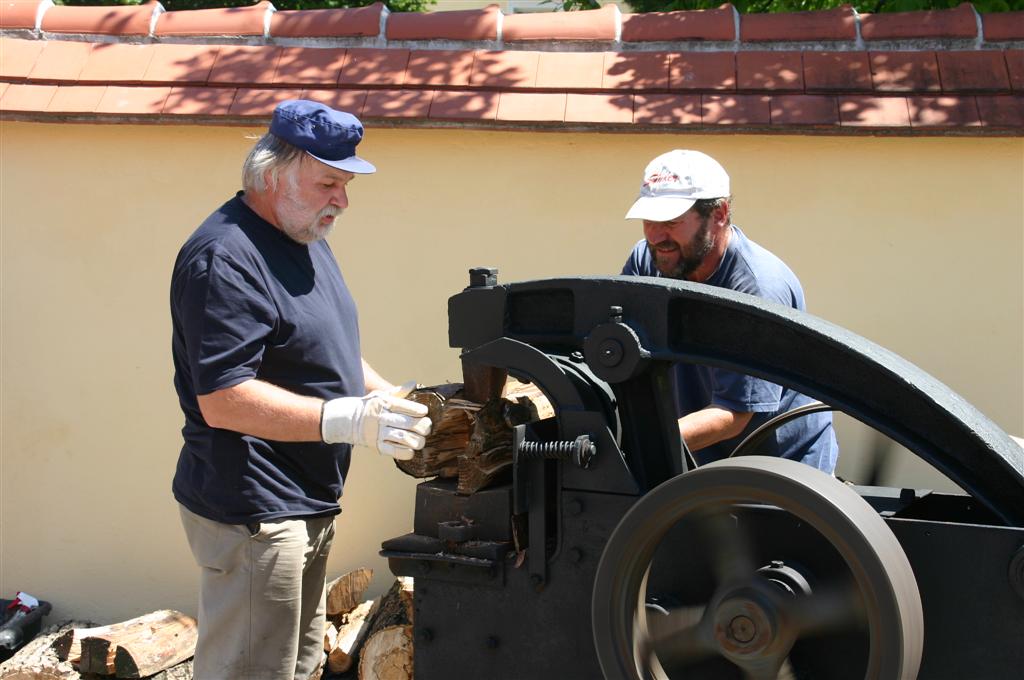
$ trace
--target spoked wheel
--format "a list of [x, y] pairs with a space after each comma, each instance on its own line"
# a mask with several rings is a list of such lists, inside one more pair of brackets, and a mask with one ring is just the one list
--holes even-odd
[[876, 511], [853, 490], [814, 468], [784, 459], [751, 456], [718, 461], [669, 480], [640, 499], [617, 526], [605, 548], [596, 574], [592, 604], [595, 643], [603, 673], [608, 680], [695, 679], [699, 678], [765, 680], [788, 678], [892, 680], [916, 678], [922, 652], [923, 622], [920, 595], [906, 554]]

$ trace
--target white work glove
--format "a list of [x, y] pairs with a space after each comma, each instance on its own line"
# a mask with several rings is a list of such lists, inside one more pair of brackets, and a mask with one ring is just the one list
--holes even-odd
[[375, 449], [381, 454], [400, 460], [410, 460], [416, 451], [422, 448], [431, 429], [431, 420], [426, 417], [428, 410], [426, 405], [404, 399], [415, 384], [403, 386], [387, 392], [375, 391], [363, 397], [344, 397], [326, 401], [323, 406], [321, 418], [321, 436], [325, 443], [344, 443], [365, 445]]

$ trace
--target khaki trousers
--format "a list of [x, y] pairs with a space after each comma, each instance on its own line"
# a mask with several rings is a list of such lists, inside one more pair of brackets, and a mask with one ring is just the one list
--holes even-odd
[[190, 547], [201, 573], [197, 644], [194, 662], [194, 680], [307, 680], [322, 661], [325, 618], [326, 563], [334, 534], [334, 517], [305, 519], [287, 518], [248, 526], [223, 524], [201, 517], [180, 506], [181, 518]]

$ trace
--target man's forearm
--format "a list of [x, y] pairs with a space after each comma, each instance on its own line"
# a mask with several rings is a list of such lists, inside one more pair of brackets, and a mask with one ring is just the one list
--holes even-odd
[[394, 385], [379, 375], [367, 361], [363, 357], [362, 362], [362, 366], [366, 391], [369, 392], [377, 390], [384, 391], [388, 391], [394, 388]]
[[719, 442], [739, 435], [749, 422], [753, 414], [749, 413], [735, 412], [717, 406], [709, 406], [705, 408], [682, 417], [678, 422], [680, 435], [691, 451], [698, 451]]
[[320, 419], [323, 399], [299, 395], [261, 380], [251, 379], [240, 384], [205, 395], [198, 396], [199, 407], [208, 425], [270, 440], [296, 442], [321, 440]]

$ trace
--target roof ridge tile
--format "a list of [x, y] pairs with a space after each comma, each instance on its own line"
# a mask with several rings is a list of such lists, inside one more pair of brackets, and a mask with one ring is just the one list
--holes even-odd
[[565, 12], [516, 14], [504, 16], [502, 28], [502, 39], [505, 43], [514, 42], [548, 40], [567, 40], [614, 41], [618, 33], [619, 9], [613, 4], [607, 4], [599, 9]]
[[982, 29], [982, 36], [984, 40], [997, 42], [1001, 41], [1024, 40], [1024, 10], [1011, 12], [989, 13], [981, 15]]
[[866, 41], [888, 40], [906, 38], [951, 38], [974, 39], [978, 37], [978, 26], [977, 15], [974, 8], [970, 3], [965, 2], [952, 9], [932, 10], [870, 14], [866, 13], [860, 15], [862, 37]]
[[276, 10], [268, 0], [262, 0], [254, 5], [237, 7], [167, 11], [159, 15], [153, 33], [156, 37], [179, 36], [210, 36], [215, 35], [268, 37], [267, 15]]
[[636, 42], [652, 42], [690, 40], [723, 41], [734, 42], [739, 40], [738, 14], [733, 5], [727, 3], [716, 9], [706, 10], [691, 10], [621, 15], [621, 41], [625, 43]]
[[363, 7], [297, 10], [278, 10], [270, 16], [269, 36], [273, 38], [314, 38], [337, 37], [375, 37], [380, 35], [382, 17], [385, 7], [381, 1]]
[[163, 7], [157, 0], [149, 0], [139, 5], [101, 6], [54, 6], [48, 9], [42, 18], [40, 30], [46, 33], [61, 33], [130, 36], [149, 36], [154, 17]]
[[812, 11], [760, 14], [744, 14], [740, 16], [740, 40], [746, 42], [791, 41], [855, 41], [857, 37], [857, 18], [852, 6], [847, 4], [833, 9]]
[[482, 9], [460, 10], [420, 13], [416, 12], [394, 12], [389, 15], [385, 29], [386, 40], [445, 40], [498, 41], [498, 23], [501, 12], [498, 4], [492, 4]]
[[21, 29], [38, 32], [46, 10], [54, 6], [53, 0], [0, 0], [0, 28], [7, 29]]

